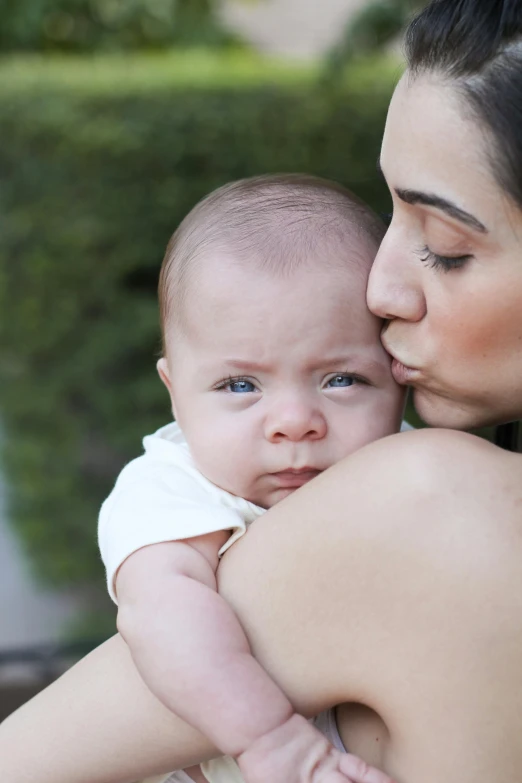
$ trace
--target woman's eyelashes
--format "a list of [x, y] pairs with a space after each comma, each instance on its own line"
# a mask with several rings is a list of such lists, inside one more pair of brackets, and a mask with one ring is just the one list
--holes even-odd
[[424, 246], [419, 253], [421, 261], [429, 266], [430, 268], [447, 272], [453, 270], [462, 268], [473, 256], [470, 254], [455, 256], [445, 256], [432, 252], [428, 246]]

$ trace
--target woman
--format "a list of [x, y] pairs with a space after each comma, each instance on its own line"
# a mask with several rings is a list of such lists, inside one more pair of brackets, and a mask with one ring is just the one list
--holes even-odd
[[[477, 780], [522, 780], [522, 534], [522, 458], [463, 433], [439, 430], [403, 434], [369, 445], [269, 511], [221, 564], [220, 589], [234, 606], [250, 636], [254, 652], [302, 712], [310, 715], [339, 702], [358, 702], [366, 707], [342, 706], [336, 715], [343, 740], [350, 749], [394, 775], [402, 783], [470, 783]], [[522, 135], [522, 0], [437, 0], [411, 25], [407, 40], [409, 66], [391, 101], [380, 162], [394, 201], [394, 217], [371, 274], [368, 293], [369, 308], [388, 321], [382, 339], [394, 359], [394, 377], [413, 387], [416, 408], [428, 424], [463, 429], [522, 417]], [[115, 783], [194, 764], [213, 754], [207, 742], [159, 705], [140, 682], [122, 642], [116, 636], [6, 722], [0, 731], [0, 778], [11, 783]]]

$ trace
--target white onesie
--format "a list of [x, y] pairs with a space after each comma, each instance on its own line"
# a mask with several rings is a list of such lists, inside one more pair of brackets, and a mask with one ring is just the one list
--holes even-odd
[[128, 464], [119, 475], [114, 488], [102, 506], [99, 517], [98, 536], [100, 552], [106, 569], [109, 594], [117, 602], [114, 586], [115, 576], [120, 566], [132, 553], [152, 544], [185, 539], [221, 530], [230, 530], [232, 534], [220, 551], [221, 555], [245, 533], [248, 526], [266, 510], [259, 506], [219, 488], [203, 476], [195, 465], [183, 434], [177, 423], [173, 422], [143, 440], [145, 453]]

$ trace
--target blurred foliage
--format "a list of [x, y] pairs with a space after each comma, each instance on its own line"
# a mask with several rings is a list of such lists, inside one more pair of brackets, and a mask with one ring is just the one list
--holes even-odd
[[5, 435], [2, 460], [10, 490], [10, 515], [40, 575], [54, 583], [103, 581], [95, 534], [98, 509], [124, 462], [141, 452], [141, 438], [171, 418], [167, 395], [156, 377], [154, 365], [160, 346], [156, 300], [157, 275], [166, 243], [182, 217], [205, 193], [230, 180], [266, 172], [303, 171], [329, 177], [351, 186], [379, 210], [389, 211], [388, 194], [374, 171], [385, 114], [397, 70], [387, 64], [370, 64], [353, 70], [336, 92], [319, 89], [312, 74], [246, 59], [202, 58], [199, 70], [191, 54], [187, 68], [180, 54], [160, 57], [11, 61], [0, 66], [0, 211], [3, 229], [0, 235], [0, 406]]
[[339, 39], [327, 55], [325, 59], [325, 75], [328, 80], [336, 80], [342, 75], [347, 65], [360, 57], [381, 52], [395, 42], [403, 31], [414, 12], [426, 4], [427, 0], [373, 0], [353, 16], [349, 20]]
[[225, 46], [239, 43], [235, 37], [223, 29], [217, 13], [217, 0], [0, 0], [0, 51], [46, 51], [91, 52], [97, 50], [120, 50], [170, 47], [174, 45], [189, 46]]

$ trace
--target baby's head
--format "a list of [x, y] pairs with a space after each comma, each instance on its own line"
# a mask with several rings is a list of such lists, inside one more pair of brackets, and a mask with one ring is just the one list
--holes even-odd
[[380, 342], [381, 322], [367, 310], [365, 294], [369, 271], [385, 228], [370, 208], [339, 185], [310, 176], [277, 175], [244, 180], [222, 187], [200, 202], [188, 215], [170, 240], [161, 271], [159, 293], [165, 356], [158, 362], [158, 370], [171, 395], [173, 413], [184, 433], [198, 469], [218, 486], [268, 509], [318, 473], [369, 442], [399, 430], [405, 396], [392, 378], [389, 359]]

